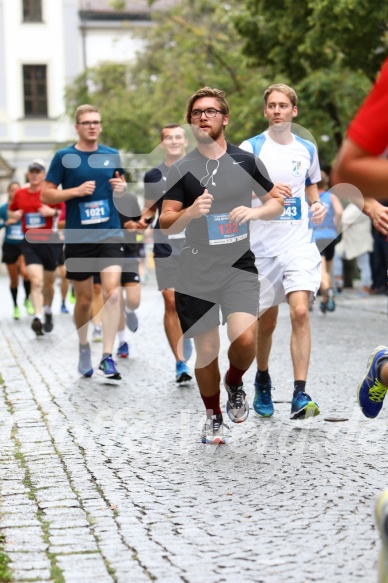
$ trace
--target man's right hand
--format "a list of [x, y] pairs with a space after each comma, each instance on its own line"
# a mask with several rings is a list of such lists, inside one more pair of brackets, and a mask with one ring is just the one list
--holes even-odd
[[213, 195], [210, 194], [206, 188], [201, 196], [197, 198], [189, 209], [190, 215], [192, 219], [197, 219], [208, 214], [211, 208], [212, 203], [214, 199]]
[[281, 182], [277, 182], [273, 184], [277, 189], [280, 194], [286, 198], [291, 198], [292, 196], [292, 192], [290, 184]]
[[91, 195], [92, 195], [94, 191], [96, 186], [96, 182], [94, 180], [92, 181], [87, 181], [80, 185], [77, 189], [77, 196], [80, 197]]

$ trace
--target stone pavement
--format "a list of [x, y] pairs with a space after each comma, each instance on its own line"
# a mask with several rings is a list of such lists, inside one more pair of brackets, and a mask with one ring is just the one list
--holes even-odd
[[[388, 485], [387, 434], [388, 407], [373, 421], [361, 417], [356, 400], [356, 387], [372, 348], [387, 341], [386, 297], [360, 298], [351, 290], [339, 298], [336, 313], [321, 316], [316, 306], [312, 313], [313, 347], [308, 389], [320, 405], [322, 414], [313, 420], [292, 422], [289, 418], [292, 374], [289, 352], [290, 325], [286, 306], [282, 307], [274, 343], [271, 367], [276, 412], [272, 419], [262, 420], [251, 414], [246, 423], [232, 427], [230, 445], [215, 447], [202, 445], [198, 437], [205, 417], [195, 382], [184, 388], [174, 385], [174, 365], [162, 327], [162, 298], [152, 283], [143, 287], [143, 302], [139, 310], [140, 328], [131, 338], [132, 357], [118, 363], [125, 380], [120, 388], [101, 385], [96, 379], [80, 380], [76, 374], [77, 342], [71, 316], [59, 314], [59, 304], [56, 298], [54, 332], [41, 339], [34, 338], [27, 315], [16, 323], [10, 318], [11, 304], [5, 276], [0, 279], [1, 428], [1, 528], [6, 537], [5, 548], [10, 557], [16, 582], [115, 583], [200, 583], [231, 582], [293, 583], [328, 582], [332, 583], [375, 582], [378, 548], [373, 512], [376, 494]], [[252, 401], [254, 366], [246, 373], [246, 384]], [[221, 364], [226, 369], [226, 338], [223, 330]], [[102, 346], [93, 344], [93, 362], [97, 364]], [[348, 421], [332, 422], [330, 418], [344, 418]]]

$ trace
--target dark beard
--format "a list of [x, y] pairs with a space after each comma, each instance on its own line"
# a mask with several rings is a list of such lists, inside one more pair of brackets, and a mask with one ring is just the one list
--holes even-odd
[[201, 144], [209, 144], [216, 140], [222, 135], [223, 131], [223, 126], [220, 127], [218, 131], [216, 130], [211, 129], [209, 133], [205, 132], [200, 128], [196, 126], [194, 131], [194, 135], [197, 141]]

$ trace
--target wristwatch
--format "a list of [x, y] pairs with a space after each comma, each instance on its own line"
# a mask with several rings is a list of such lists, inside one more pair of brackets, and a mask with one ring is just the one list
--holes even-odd
[[312, 202], [310, 206], [312, 206], [317, 203], [322, 204], [320, 205], [324, 206], [324, 202], [323, 204], [321, 200], [317, 200], [313, 202], [313, 204]]

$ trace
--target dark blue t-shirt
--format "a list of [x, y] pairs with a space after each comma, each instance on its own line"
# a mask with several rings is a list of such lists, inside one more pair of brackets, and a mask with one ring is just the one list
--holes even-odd
[[66, 201], [66, 221], [65, 240], [68, 244], [88, 241], [97, 243], [102, 240], [121, 237], [119, 214], [113, 201], [113, 191], [109, 181], [118, 170], [121, 176], [123, 172], [119, 153], [116, 149], [100, 144], [97, 150], [92, 152], [86, 152], [76, 149], [74, 145], [60, 150], [55, 154], [45, 179], [57, 186], [61, 185], [64, 190], [77, 187], [87, 181], [95, 180], [96, 188], [92, 195], [76, 197]]

